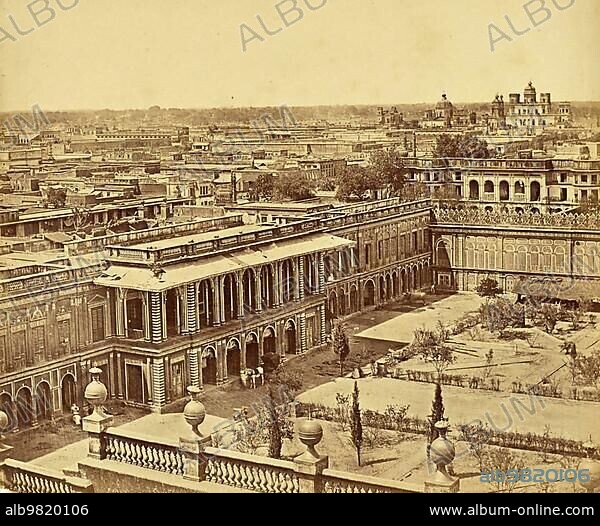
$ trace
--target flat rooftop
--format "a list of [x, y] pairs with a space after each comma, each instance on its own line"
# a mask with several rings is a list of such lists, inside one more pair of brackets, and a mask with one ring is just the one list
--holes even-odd
[[257, 225], [242, 225], [234, 227], [200, 233], [168, 239], [139, 244], [130, 245], [127, 247], [146, 251], [159, 250], [165, 250], [182, 246], [188, 244], [198, 244], [240, 235], [254, 234], [258, 232], [264, 232], [272, 230], [273, 227]]

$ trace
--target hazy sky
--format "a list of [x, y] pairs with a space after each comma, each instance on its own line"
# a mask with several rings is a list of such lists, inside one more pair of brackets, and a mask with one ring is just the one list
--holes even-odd
[[[271, 33], [284, 26], [275, 8], [280, 0], [61, 0], [63, 11], [56, 0], [0, 0], [0, 111], [24, 110], [37, 103], [44, 110], [112, 108], [183, 107], [404, 103], [437, 101], [444, 90], [453, 101], [491, 101], [496, 94], [522, 90], [530, 79], [540, 91], [552, 91], [555, 100], [600, 100], [600, 77], [598, 61], [600, 14], [600, 0], [574, 0], [572, 7], [560, 12], [555, 5], [568, 6], [573, 0], [544, 0], [552, 16], [540, 11], [534, 20], [544, 22], [534, 28], [524, 9], [527, 0], [283, 0], [282, 12], [296, 1], [304, 17], [273, 36], [267, 36], [256, 16], [260, 16]], [[497, 42], [492, 53], [488, 28], [491, 23], [511, 37]], [[37, 16], [45, 24], [38, 28], [26, 5], [36, 12], [47, 4], [53, 9]], [[244, 53], [239, 26], [246, 23], [245, 38], [253, 38], [250, 29], [262, 37], [248, 42]], [[23, 33], [36, 26], [32, 33], [20, 36], [11, 22], [9, 14]], [[504, 16], [508, 16], [517, 31], [531, 30], [517, 37]], [[531, 0], [530, 10], [534, 12], [543, 0]], [[298, 17], [298, 12], [289, 14], [289, 22]], [[309, 11], [305, 1], [317, 9]], [[494, 29], [494, 38], [502, 38]]]

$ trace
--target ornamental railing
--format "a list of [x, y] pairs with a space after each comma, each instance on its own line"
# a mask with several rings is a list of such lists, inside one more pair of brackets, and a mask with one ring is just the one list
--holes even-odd
[[60, 472], [40, 467], [33, 464], [21, 462], [11, 459], [7, 459], [0, 466], [0, 486], [4, 485], [10, 492], [19, 493], [50, 494], [73, 493], [89, 493], [93, 492], [92, 484], [89, 480], [66, 476]]

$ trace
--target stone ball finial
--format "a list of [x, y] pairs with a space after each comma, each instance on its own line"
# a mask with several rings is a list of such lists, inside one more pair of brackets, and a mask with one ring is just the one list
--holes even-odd
[[8, 416], [5, 412], [1, 411], [0, 412], [0, 439], [1, 441], [4, 437], [1, 433], [7, 430], [10, 422]]
[[200, 402], [198, 398], [201, 392], [200, 388], [191, 385], [187, 390], [191, 398], [184, 408], [183, 414], [186, 421], [192, 428], [192, 429], [196, 435], [200, 436], [199, 427], [204, 421], [206, 417], [206, 410], [204, 405]]
[[93, 368], [89, 371], [92, 377], [92, 381], [87, 386], [84, 393], [84, 397], [94, 408], [94, 412], [98, 412], [101, 405], [106, 402], [108, 395], [108, 391], [105, 385], [100, 380], [100, 375], [102, 374], [102, 370], [98, 368]]
[[320, 458], [315, 448], [321, 441], [323, 437], [323, 429], [320, 423], [310, 418], [299, 422], [297, 429], [298, 429], [299, 439], [307, 448], [309, 454], [316, 458]]

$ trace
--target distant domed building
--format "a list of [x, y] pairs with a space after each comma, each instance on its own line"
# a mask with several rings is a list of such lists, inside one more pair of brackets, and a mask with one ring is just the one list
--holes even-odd
[[444, 128], [467, 127], [472, 124], [475, 124], [477, 120], [476, 114], [470, 113], [466, 110], [457, 109], [449, 99], [446, 93], [444, 93], [441, 100], [437, 103], [434, 109], [426, 111], [424, 117], [420, 123], [422, 128]]

